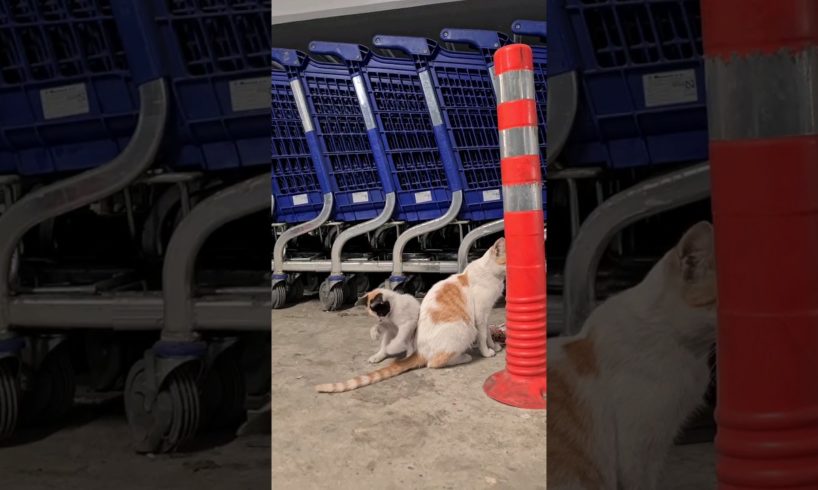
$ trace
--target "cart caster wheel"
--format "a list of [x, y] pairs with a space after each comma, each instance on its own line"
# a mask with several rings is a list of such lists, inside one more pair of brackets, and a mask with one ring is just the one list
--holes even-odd
[[286, 302], [292, 304], [300, 301], [303, 297], [305, 288], [303, 280], [299, 277], [293, 280], [289, 285], [287, 289], [286, 298]]
[[126, 413], [136, 451], [140, 453], [166, 453], [177, 449], [191, 439], [197, 432], [200, 421], [200, 402], [196, 384], [195, 372], [190, 364], [180, 366], [167, 376], [152, 403], [148, 404], [147, 400], [150, 384], [146, 372], [144, 360], [139, 360], [131, 369], [127, 379], [124, 396]]
[[23, 412], [27, 423], [51, 423], [61, 419], [72, 409], [76, 389], [75, 376], [68, 349], [61, 345], [47, 355], [36, 371], [30, 372], [24, 371], [22, 396]]
[[286, 285], [283, 281], [273, 287], [272, 292], [272, 309], [279, 309], [284, 307], [287, 301], [287, 290]]
[[224, 353], [216, 359], [206, 376], [204, 382], [201, 397], [204, 425], [209, 428], [218, 429], [229, 427], [237, 427], [245, 419], [246, 381], [242, 367], [235, 352], [231, 351]]
[[329, 282], [323, 281], [319, 289], [319, 298], [325, 311], [337, 311], [343, 306], [345, 298], [345, 284], [347, 283], [340, 282], [330, 286]]
[[18, 382], [18, 378], [14, 368], [7, 362], [0, 361], [0, 441], [9, 438], [16, 430], [20, 413], [20, 388]]

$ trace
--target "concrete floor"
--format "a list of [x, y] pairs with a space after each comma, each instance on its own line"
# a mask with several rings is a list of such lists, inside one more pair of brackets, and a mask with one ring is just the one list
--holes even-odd
[[[361, 307], [334, 314], [322, 312], [318, 303], [313, 301], [273, 312], [272, 451], [273, 487], [285, 489], [431, 489], [474, 490], [491, 488], [536, 490], [545, 489], [545, 412], [520, 410], [502, 405], [488, 398], [482, 391], [482, 381], [505, 365], [503, 355], [444, 370], [417, 370], [350, 393], [331, 395], [314, 393], [313, 384], [340, 381], [372, 369], [366, 360], [378, 347], [369, 339], [369, 329], [373, 323]], [[492, 321], [502, 321], [504, 312], [498, 309], [492, 315]]]
[[[332, 395], [314, 393], [313, 384], [338, 381], [372, 370], [367, 360], [377, 347], [368, 335], [372, 321], [360, 307], [337, 313], [322, 312], [318, 302], [310, 301], [273, 313], [272, 450], [272, 487], [286, 489], [467, 489], [545, 489], [546, 441], [545, 412], [516, 410], [488, 399], [481, 387], [486, 377], [504, 367], [504, 355], [445, 370], [418, 370], [349, 393]], [[715, 487], [713, 444], [673, 447], [660, 487], [664, 490], [708, 490]], [[495, 309], [491, 322], [503, 322], [504, 309]]]
[[5, 445], [0, 445], [0, 487], [11, 490], [134, 490], [149, 489], [180, 490], [194, 488], [219, 490], [250, 489], [265, 490], [269, 488], [270, 442], [268, 435], [253, 435], [237, 439], [229, 432], [200, 437], [188, 451], [173, 454], [149, 456], [135, 454], [130, 445], [131, 439], [120, 397], [103, 403], [89, 402], [80, 398], [68, 420], [56, 427], [22, 429], [16, 438]]

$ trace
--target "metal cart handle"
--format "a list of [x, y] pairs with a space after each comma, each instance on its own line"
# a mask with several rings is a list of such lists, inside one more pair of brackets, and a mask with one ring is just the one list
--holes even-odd
[[547, 38], [547, 21], [519, 20], [515, 20], [512, 25], [512, 32], [515, 34], [525, 36], [534, 36], [539, 37], [544, 40]]
[[272, 60], [284, 67], [291, 67], [298, 68], [302, 66], [306, 58], [305, 54], [299, 51], [292, 49], [272, 48], [271, 51]]
[[346, 62], [363, 62], [369, 50], [365, 47], [361, 45], [349, 43], [318, 41], [312, 41], [309, 46], [311, 53], [322, 55], [334, 56]]
[[442, 30], [440, 35], [441, 39], [447, 42], [466, 44], [476, 49], [483, 50], [491, 50], [500, 48], [508, 42], [508, 37], [495, 31], [471, 29], [457, 29], [447, 28]]
[[415, 56], [430, 56], [436, 47], [436, 43], [430, 39], [418, 37], [383, 35], [376, 35], [373, 39], [374, 46], [383, 49], [391, 49], [398, 50], [408, 55]]

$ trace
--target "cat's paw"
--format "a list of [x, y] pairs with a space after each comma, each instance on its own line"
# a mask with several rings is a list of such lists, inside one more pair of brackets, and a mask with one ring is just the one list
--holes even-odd
[[387, 357], [383, 354], [377, 353], [370, 357], [368, 360], [369, 363], [375, 364], [379, 363], [385, 359]]
[[481, 351], [481, 355], [484, 357], [493, 357], [496, 355], [496, 351], [490, 348], [488, 348], [484, 351]]

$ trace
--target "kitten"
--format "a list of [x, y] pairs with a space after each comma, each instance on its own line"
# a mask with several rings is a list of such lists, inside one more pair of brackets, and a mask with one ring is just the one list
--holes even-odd
[[381, 339], [380, 350], [367, 360], [371, 363], [378, 363], [382, 361], [388, 356], [405, 352], [405, 356], [411, 356], [415, 351], [414, 338], [418, 320], [420, 304], [414, 296], [406, 294], [402, 294], [386, 289], [376, 289], [363, 296], [357, 301], [356, 306], [365, 305], [369, 314], [378, 319], [378, 323], [370, 329], [370, 335], [373, 340]]
[[683, 423], [701, 405], [711, 377], [708, 360], [716, 334], [717, 291], [712, 226], [702, 221], [689, 229], [677, 245], [656, 264], [641, 283], [607, 300], [594, 310], [577, 336], [549, 340], [548, 379], [549, 414], [548, 418], [547, 475], [548, 488], [561, 490], [604, 489], [650, 490], [656, 488], [665, 457]]
[[335, 393], [349, 391], [381, 381], [420, 367], [440, 368], [464, 363], [471, 360], [471, 356], [466, 353], [476, 339], [481, 356], [492, 357], [501, 349], [494, 341], [488, 331], [488, 317], [493, 307], [502, 294], [505, 275], [506, 253], [505, 241], [501, 238], [480, 258], [469, 264], [463, 273], [454, 275], [434, 285], [427, 294], [420, 306], [420, 316], [417, 328], [417, 352], [376, 371], [339, 383], [322, 384], [315, 387], [318, 392]]

